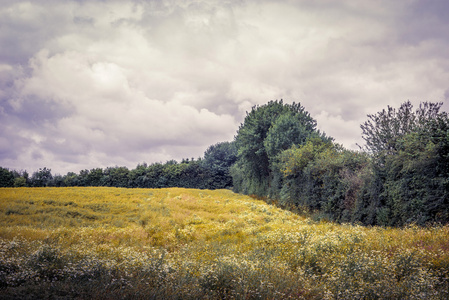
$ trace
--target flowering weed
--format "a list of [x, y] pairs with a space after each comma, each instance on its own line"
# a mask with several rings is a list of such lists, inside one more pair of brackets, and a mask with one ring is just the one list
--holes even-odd
[[449, 295], [449, 226], [425, 228], [411, 226], [401, 229], [356, 226], [347, 224], [339, 225], [327, 222], [316, 222], [257, 200], [225, 190], [157, 189], [79, 188], [0, 188], [0, 298], [11, 299], [37, 298], [140, 299], [447, 299]]

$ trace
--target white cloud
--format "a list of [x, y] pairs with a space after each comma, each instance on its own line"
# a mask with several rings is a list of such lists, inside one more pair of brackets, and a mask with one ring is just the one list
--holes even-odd
[[[32, 77], [20, 81], [20, 85], [22, 100], [31, 95], [41, 100], [41, 105], [48, 107], [53, 105], [69, 107], [67, 115], [53, 122], [42, 122], [39, 128], [31, 128], [22, 135], [33, 143], [39, 151], [47, 151], [45, 158], [50, 153], [64, 157], [71, 156], [74, 162], [81, 164], [87, 156], [103, 153], [103, 157], [125, 157], [115, 161], [122, 161], [129, 165], [134, 165], [147, 159], [155, 159], [146, 155], [154, 150], [165, 152], [164, 158], [170, 156], [179, 159], [185, 155], [190, 155], [201, 156], [207, 145], [220, 141], [232, 139], [232, 128], [238, 127], [233, 117], [227, 114], [216, 114], [205, 109], [198, 109], [176, 100], [164, 101], [149, 98], [140, 90], [130, 87], [125, 70], [114, 63], [106, 62], [92, 62], [89, 56], [74, 52], [68, 52], [48, 57], [48, 51], [41, 51], [32, 61]], [[26, 101], [15, 105], [15, 110], [25, 110]], [[193, 146], [194, 152], [190, 152]]]
[[[435, 27], [446, 29], [449, 23], [441, 14], [445, 2], [431, 0], [435, 8], [421, 7], [418, 2], [364, 1], [183, 1], [41, 1], [9, 1], [0, 10], [0, 44], [7, 45], [0, 50], [0, 123], [4, 128], [1, 133], [0, 166], [32, 170], [45, 166], [59, 172], [76, 171], [82, 168], [104, 167], [117, 164], [133, 167], [138, 163], [200, 156], [209, 145], [226, 140], [231, 140], [248, 110], [254, 105], [282, 98], [287, 102], [301, 102], [317, 121], [319, 128], [353, 150], [361, 140], [360, 124], [366, 120], [366, 114], [375, 113], [388, 105], [397, 106], [409, 99], [416, 105], [421, 101], [446, 101], [449, 87], [449, 60], [445, 51], [449, 42], [447, 36], [433, 32]], [[10, 142], [9, 148], [4, 142], [5, 138]], [[420, 17], [421, 10], [426, 19]]]
[[[361, 137], [361, 133], [360, 124], [363, 123], [356, 120], [346, 120], [340, 115], [330, 115], [328, 111], [323, 111], [315, 117], [317, 121], [318, 126], [317, 126], [320, 131], [325, 132], [327, 136], [333, 137], [336, 143], [344, 145], [348, 148], [354, 150], [359, 150], [359, 145], [362, 146], [363, 144], [363, 140]], [[355, 140], [354, 137], [359, 137]]]

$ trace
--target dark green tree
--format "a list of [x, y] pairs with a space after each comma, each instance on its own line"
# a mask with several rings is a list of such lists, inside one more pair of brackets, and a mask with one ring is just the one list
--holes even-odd
[[104, 175], [103, 173], [103, 169], [101, 168], [93, 168], [88, 172], [86, 180], [86, 186], [101, 186], [101, 182]]
[[237, 150], [237, 161], [231, 169], [231, 173], [233, 178], [234, 188], [236, 191], [259, 196], [271, 196], [275, 197], [279, 190], [279, 174], [278, 169], [275, 163], [277, 155], [282, 151], [288, 148], [293, 144], [302, 143], [312, 134], [319, 134], [316, 128], [316, 122], [305, 110], [299, 103], [285, 104], [281, 101], [271, 101], [267, 104], [262, 106], [254, 106], [243, 122], [240, 126], [235, 139]]
[[373, 155], [373, 178], [372, 183], [375, 188], [371, 189], [370, 201], [376, 205], [376, 223], [381, 225], [400, 226], [410, 223], [422, 224], [436, 222], [445, 222], [449, 221], [448, 204], [448, 181], [449, 177], [448, 168], [448, 114], [440, 111], [442, 103], [434, 103], [424, 102], [414, 111], [411, 102], [407, 101], [397, 110], [390, 107], [375, 115], [369, 115], [369, 120], [361, 126], [366, 144], [365, 148]]
[[419, 108], [413, 112], [413, 106], [410, 101], [402, 103], [398, 110], [392, 107], [388, 106], [387, 110], [383, 110], [375, 114], [368, 115], [368, 119], [365, 123], [361, 125], [362, 133], [362, 137], [366, 143], [365, 148], [368, 152], [376, 154], [387, 155], [396, 153], [398, 149], [398, 140], [406, 134], [419, 130], [417, 129], [427, 127], [430, 121], [436, 119], [440, 114], [440, 110], [443, 103], [435, 103], [427, 102], [421, 103]]
[[152, 187], [150, 181], [150, 180], [147, 174], [149, 172], [149, 168], [147, 164], [143, 163], [144, 164], [138, 164], [135, 169], [131, 170], [129, 175], [130, 181], [130, 187], [135, 188], [148, 188]]
[[169, 181], [168, 180], [165, 174], [165, 165], [161, 163], [155, 163], [150, 166], [149, 166], [147, 171], [146, 174], [148, 186], [150, 188], [161, 188], [168, 187], [167, 182]]
[[48, 186], [52, 184], [53, 175], [51, 173], [51, 169], [47, 169], [45, 166], [43, 169], [41, 168], [37, 171], [33, 173], [30, 179], [30, 185], [34, 187], [44, 187]]
[[63, 185], [66, 186], [79, 186], [79, 183], [78, 176], [76, 173], [72, 172], [68, 172], [67, 174], [63, 176]]
[[52, 183], [51, 185], [57, 187], [63, 187], [65, 186], [64, 181], [64, 177], [62, 175], [58, 174], [57, 174], [53, 176]]
[[303, 112], [299, 113], [291, 111], [287, 111], [287, 112], [278, 116], [274, 121], [271, 127], [270, 127], [264, 140], [264, 147], [267, 154], [270, 159], [273, 160], [277, 159], [278, 154], [294, 145], [302, 145], [315, 131], [315, 124], [308, 114]]
[[365, 187], [370, 176], [370, 159], [366, 153], [347, 150], [341, 146], [330, 141], [315, 137], [308, 140], [304, 145], [294, 146], [280, 154], [281, 170], [285, 178], [281, 193], [281, 203], [287, 206], [295, 206], [315, 213], [318, 217], [341, 222], [362, 221], [365, 211], [365, 207], [360, 205], [360, 200], [363, 196]]
[[1, 167], [0, 168], [0, 187], [13, 187], [14, 185], [14, 177], [13, 172], [12, 172], [5, 168]]
[[11, 171], [14, 177], [14, 187], [23, 187], [27, 186], [29, 174], [28, 175], [27, 171], [19, 171], [21, 172], [14, 170]]
[[27, 183], [26, 178], [24, 177], [16, 177], [14, 180], [14, 187], [25, 187]]
[[170, 186], [176, 186], [188, 188], [196, 188], [200, 189], [211, 188], [209, 185], [211, 176], [209, 170], [204, 167], [201, 160], [196, 160], [193, 158], [190, 160], [184, 160], [184, 163], [179, 164], [179, 172], [176, 177], [172, 178], [173, 182]]
[[202, 166], [207, 170], [209, 174], [208, 181], [208, 188], [213, 189], [227, 188], [232, 187], [232, 178], [230, 174], [230, 167], [236, 162], [237, 158], [237, 149], [234, 142], [221, 142], [211, 146], [205, 151], [204, 155], [204, 159], [202, 161]]
[[101, 185], [103, 186], [116, 187], [128, 187], [129, 185], [129, 169], [126, 167], [121, 167], [115, 166], [117, 167], [109, 167], [105, 169], [103, 174], [104, 174], [101, 180]]
[[388, 213], [388, 219], [381, 221], [387, 225], [401, 225], [411, 223], [423, 224], [435, 222], [447, 223], [449, 219], [449, 174], [448, 170], [449, 144], [449, 121], [440, 118], [440, 123], [436, 120], [426, 128], [419, 129], [402, 137], [399, 141], [398, 154], [387, 156], [384, 171], [385, 176], [384, 183], [384, 190], [382, 195], [385, 199], [384, 213]]
[[77, 178], [77, 186], [88, 186], [90, 185], [88, 177], [89, 173], [89, 170], [87, 169], [83, 169], [85, 170], [80, 170], [80, 171]]

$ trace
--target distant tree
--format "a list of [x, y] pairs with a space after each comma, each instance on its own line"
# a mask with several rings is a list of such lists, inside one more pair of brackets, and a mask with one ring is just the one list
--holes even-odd
[[160, 188], [167, 187], [167, 178], [165, 172], [165, 165], [159, 162], [160, 163], [155, 163], [148, 167], [148, 169], [146, 173], [146, 175], [148, 179], [148, 187], [153, 188]]
[[29, 185], [29, 175], [27, 171], [26, 170], [24, 171], [19, 171], [21, 172], [13, 171], [13, 173], [15, 178], [14, 181], [14, 187], [24, 187], [28, 185]]
[[101, 185], [101, 181], [103, 177], [103, 169], [101, 168], [93, 168], [88, 172], [86, 180], [86, 185], [89, 186], [99, 186]]
[[25, 187], [27, 183], [25, 177], [16, 177], [14, 180], [14, 187]]
[[146, 163], [142, 163], [144, 164], [138, 164], [135, 169], [131, 170], [130, 171], [129, 175], [130, 185], [129, 187], [136, 188], [148, 188], [152, 187], [151, 184], [150, 179], [148, 175], [150, 169]]
[[230, 174], [230, 167], [236, 162], [237, 158], [237, 149], [234, 142], [222, 142], [214, 145], [210, 145], [204, 154], [204, 158], [201, 165], [209, 171], [208, 183], [207, 187], [211, 189], [225, 188], [232, 187], [232, 178]]
[[129, 171], [127, 167], [121, 167], [115, 166], [117, 167], [109, 167], [105, 169], [103, 175], [101, 182], [102, 187], [103, 186], [118, 187], [128, 187], [129, 185]]
[[0, 168], [0, 187], [13, 187], [14, 185], [14, 176], [12, 172], [5, 168], [1, 167]]
[[76, 173], [72, 172], [68, 172], [67, 174], [63, 176], [63, 185], [66, 186], [80, 186], [79, 183], [78, 177], [79, 177]]
[[56, 174], [55, 176], [54, 174], [52, 181], [51, 186], [59, 187], [63, 187], [65, 186], [64, 181], [64, 177], [62, 175], [58, 174]]
[[80, 170], [80, 171], [77, 177], [77, 186], [89, 186], [90, 184], [88, 176], [89, 176], [89, 170], [85, 169], [84, 170]]
[[211, 176], [208, 169], [204, 168], [202, 161], [193, 159], [189, 160], [185, 160], [185, 162], [178, 165], [179, 169], [177, 176], [172, 178], [172, 186], [176, 186], [188, 188], [196, 188], [200, 189], [211, 188], [209, 185], [209, 180]]
[[53, 176], [51, 173], [51, 169], [47, 169], [45, 166], [42, 170], [40, 167], [38, 171], [34, 172], [30, 179], [30, 186], [37, 187], [44, 187], [50, 185], [53, 178]]
[[16, 187], [24, 187], [27, 185], [28, 177], [28, 173], [25, 171], [20, 171], [12, 170], [11, 173], [12, 173], [14, 178], [14, 182], [13, 186]]
[[30, 179], [30, 182], [31, 186], [36, 187], [43, 187], [51, 185], [51, 184], [53, 177], [51, 173], [51, 169], [47, 169], [45, 166], [43, 169], [41, 167], [38, 172], [34, 172]]

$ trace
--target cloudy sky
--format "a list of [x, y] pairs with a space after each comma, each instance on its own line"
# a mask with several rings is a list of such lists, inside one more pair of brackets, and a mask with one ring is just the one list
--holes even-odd
[[168, 160], [202, 156], [207, 147], [218, 142], [232, 140], [239, 125], [253, 105], [266, 103], [270, 100], [283, 99], [286, 103], [300, 102], [318, 123], [318, 127], [347, 148], [357, 149], [356, 143], [362, 144], [360, 124], [367, 120], [366, 115], [378, 112], [389, 105], [396, 107], [409, 99], [416, 107], [420, 101], [449, 102], [449, 1], [443, 0], [366, 0], [266, 1], [246, 0], [212, 1], [158, 0], [148, 1], [0, 0], [0, 166], [32, 172], [42, 167], [51, 168], [53, 173], [65, 174], [69, 171], [119, 165], [133, 168], [139, 163], [164, 162]]

